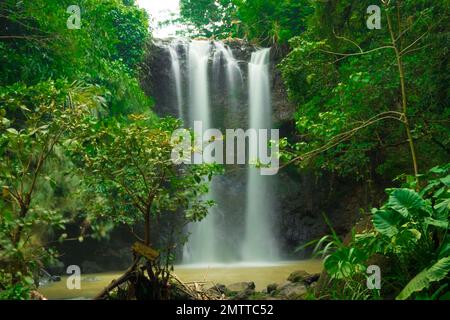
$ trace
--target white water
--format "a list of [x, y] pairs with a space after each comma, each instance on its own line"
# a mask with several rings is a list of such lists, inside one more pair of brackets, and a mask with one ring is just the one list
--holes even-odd
[[[260, 171], [255, 168], [249, 168], [247, 182], [247, 197], [245, 231], [245, 236], [242, 248], [242, 255], [243, 261], [273, 261], [278, 259], [278, 251], [275, 239], [273, 235], [271, 216], [274, 210], [272, 195], [273, 191], [273, 177], [265, 176], [260, 175]], [[271, 129], [272, 125], [272, 111], [269, 68], [270, 58], [270, 49], [262, 49], [252, 53], [251, 60], [249, 64], [249, 104], [250, 128], [259, 129]], [[258, 140], [251, 143], [258, 144]]]
[[[193, 127], [193, 121], [203, 121], [203, 131], [211, 127], [211, 117], [208, 72], [209, 60], [211, 52], [210, 41], [192, 41], [189, 46], [188, 61], [189, 102], [190, 106], [190, 126]], [[216, 223], [215, 210], [211, 209], [205, 219], [198, 223], [191, 223], [188, 228], [190, 235], [189, 241], [184, 248], [183, 257], [183, 262], [190, 263], [206, 263], [216, 261], [216, 253], [221, 252], [216, 248], [217, 243], [216, 238]], [[213, 185], [211, 185], [210, 191], [205, 197], [212, 200], [216, 199]]]
[[226, 46], [221, 42], [214, 42], [215, 50], [213, 62], [213, 70], [219, 70], [220, 63], [223, 59], [226, 71], [226, 81], [228, 93], [229, 98], [232, 106], [236, 108], [237, 106], [237, 89], [243, 86], [243, 79], [242, 72], [240, 68], [237, 60], [236, 60], [230, 47]]
[[[230, 48], [221, 42], [195, 41], [187, 43], [176, 40], [167, 47], [171, 58], [171, 66], [175, 83], [178, 113], [188, 127], [193, 127], [194, 121], [202, 121], [204, 130], [212, 127], [215, 122], [215, 113], [211, 107], [210, 91], [213, 86], [212, 80], [216, 86], [224, 82], [223, 94], [228, 93], [228, 105], [238, 107], [237, 100], [238, 91], [245, 87], [241, 70]], [[238, 246], [241, 256], [237, 261], [253, 265], [259, 265], [278, 261], [278, 251], [272, 228], [271, 215], [274, 209], [271, 193], [274, 187], [273, 177], [261, 176], [259, 169], [249, 167], [247, 175], [247, 201], [246, 199], [244, 232]], [[205, 219], [197, 223], [192, 223], [187, 227], [190, 234], [189, 240], [183, 251], [183, 264], [219, 265], [228, 260], [219, 235], [227, 236], [227, 231], [223, 229], [223, 219], [226, 219], [227, 207], [216, 207], [211, 209]], [[269, 65], [270, 49], [263, 49], [253, 53], [248, 68], [249, 117], [250, 122], [248, 127], [258, 129], [269, 129], [272, 125], [272, 108], [271, 103]], [[180, 45], [183, 45], [183, 50], [187, 52], [187, 77], [183, 77], [181, 67]], [[217, 180], [213, 179], [209, 192], [205, 199], [218, 200], [219, 196], [217, 189]], [[186, 110], [183, 102], [184, 78], [187, 82]], [[209, 70], [210, 62], [212, 62], [212, 79]]]
[[178, 115], [180, 119], [184, 119], [183, 104], [184, 104], [181, 80], [181, 73], [180, 58], [178, 52], [178, 48], [180, 45], [184, 47], [184, 42], [176, 41], [171, 43], [168, 47], [169, 52], [171, 59], [171, 65], [175, 83]]
[[189, 93], [190, 113], [190, 126], [193, 127], [193, 121], [202, 121], [204, 129], [211, 127], [209, 92], [208, 67], [211, 47], [209, 41], [192, 41], [189, 46], [188, 60], [189, 75], [189, 87], [190, 95]]

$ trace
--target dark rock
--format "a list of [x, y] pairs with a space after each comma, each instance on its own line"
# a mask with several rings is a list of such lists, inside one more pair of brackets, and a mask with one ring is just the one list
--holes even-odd
[[227, 288], [224, 284], [215, 284], [214, 286], [209, 289], [211, 289], [215, 290], [220, 293], [223, 294], [226, 292]]
[[180, 284], [176, 282], [171, 282], [170, 285], [170, 291], [169, 289], [170, 295], [170, 299], [179, 301], [180, 300], [193, 300], [193, 297], [187, 293], [186, 292]]
[[318, 281], [320, 277], [320, 274], [315, 274], [313, 275], [312, 275], [304, 280], [304, 283], [309, 286], [310, 286]]
[[244, 291], [249, 290], [253, 290], [254, 292], [255, 286], [254, 282], [241, 282], [237, 283], [231, 284], [226, 287], [226, 290], [229, 292], [235, 293]]
[[278, 285], [279, 284], [274, 283], [273, 284], [269, 284], [267, 287], [267, 293], [269, 293], [269, 294], [277, 289]]
[[306, 279], [310, 278], [311, 276], [310, 274], [305, 271], [301, 270], [299, 270], [291, 273], [288, 278], [288, 281], [295, 283], [299, 282], [304, 283]]
[[225, 285], [221, 284], [216, 284], [206, 290], [206, 294], [211, 298], [215, 299], [219, 299], [222, 298], [223, 295], [226, 295], [227, 291], [227, 289]]
[[255, 292], [255, 290], [250, 288], [247, 289], [242, 291], [236, 294], [233, 299], [236, 300], [249, 300], [249, 299]]
[[293, 300], [298, 299], [302, 299], [307, 292], [307, 290], [306, 286], [302, 283], [296, 282], [298, 283], [288, 283], [277, 289], [277, 295], [283, 298]]
[[227, 286], [226, 289], [226, 293], [227, 295], [232, 297], [232, 299], [237, 300], [248, 300], [255, 292], [255, 286], [254, 282], [238, 282], [240, 283], [235, 283]]

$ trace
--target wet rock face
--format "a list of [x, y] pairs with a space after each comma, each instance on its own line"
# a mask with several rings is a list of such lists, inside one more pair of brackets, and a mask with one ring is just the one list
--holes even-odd
[[[211, 107], [215, 113], [215, 121], [214, 126], [218, 128], [248, 128], [248, 88], [247, 84], [248, 76], [248, 63], [251, 58], [251, 54], [258, 48], [242, 40], [229, 39], [224, 42], [231, 50], [240, 67], [242, 74], [242, 81], [235, 93], [237, 101], [233, 102], [237, 107], [230, 105], [224, 76], [213, 72], [212, 61], [212, 54], [210, 59], [209, 74], [210, 83], [209, 88]], [[161, 116], [173, 115], [177, 116], [176, 88], [172, 70], [170, 54], [165, 46], [169, 45], [171, 40], [159, 40], [150, 46], [149, 53], [146, 59], [141, 77], [141, 83], [145, 92], [155, 100], [154, 111]], [[277, 126], [292, 119], [296, 109], [295, 105], [289, 102], [280, 71], [277, 66], [282, 60], [281, 54], [277, 52], [272, 52], [270, 69], [272, 93], [273, 121]], [[188, 60], [185, 50], [180, 46], [177, 51], [181, 56], [180, 64], [182, 82], [186, 84], [182, 87], [184, 100], [188, 102], [187, 95], [189, 89], [186, 85], [188, 76]], [[224, 72], [223, 64], [220, 72]]]

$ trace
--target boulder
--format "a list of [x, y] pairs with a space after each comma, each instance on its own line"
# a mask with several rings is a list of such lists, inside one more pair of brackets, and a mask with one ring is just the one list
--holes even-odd
[[319, 279], [320, 278], [320, 274], [318, 273], [316, 274], [314, 274], [304, 280], [304, 283], [309, 286], [311, 286], [316, 283]]
[[255, 286], [254, 282], [240, 282], [238, 283], [231, 284], [226, 287], [227, 291], [234, 293], [240, 292], [248, 290], [253, 290], [254, 292]]
[[238, 282], [240, 283], [235, 283], [227, 286], [226, 289], [227, 294], [232, 296], [234, 300], [248, 300], [255, 292], [255, 286], [254, 282]]
[[304, 283], [306, 279], [312, 278], [311, 277], [311, 275], [305, 271], [301, 270], [299, 270], [291, 273], [288, 278], [288, 281], [295, 283], [302, 282], [300, 283]]
[[274, 284], [269, 284], [267, 287], [267, 293], [269, 293], [269, 294], [277, 289], [278, 285], [277, 283], [272, 283]]
[[218, 284], [220, 283], [216, 284], [210, 288], [210, 290], [212, 289], [217, 291], [219, 293], [224, 294], [226, 292], [227, 288], [224, 284]]
[[226, 294], [227, 290], [226, 286], [222, 284], [216, 284], [206, 290], [206, 294], [210, 297], [217, 299], [219, 299], [224, 295]]
[[245, 290], [237, 293], [233, 298], [235, 300], [249, 300], [251, 296], [255, 293], [255, 290], [250, 288], [249, 288]]
[[278, 294], [280, 297], [293, 300], [298, 299], [302, 299], [307, 292], [307, 290], [306, 286], [302, 283], [296, 282], [298, 283], [292, 283], [286, 284], [281, 287], [277, 290]]

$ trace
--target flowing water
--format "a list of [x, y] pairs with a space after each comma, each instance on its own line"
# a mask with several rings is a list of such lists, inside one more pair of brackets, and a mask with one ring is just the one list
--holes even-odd
[[[189, 124], [192, 129], [194, 121], [201, 121], [203, 126], [203, 130], [211, 128], [211, 118], [209, 88], [208, 69], [211, 50], [211, 46], [209, 41], [192, 41], [189, 46], [188, 58], [188, 62], [189, 107], [190, 113]], [[209, 262], [216, 261], [216, 255], [220, 252], [217, 248], [216, 234], [216, 221], [215, 210], [211, 209], [207, 217], [199, 223], [193, 223], [189, 225], [189, 230], [190, 236], [189, 243], [185, 246], [183, 256], [183, 261], [190, 263], [195, 262]], [[215, 191], [214, 182], [211, 183], [209, 194], [205, 197], [213, 200], [216, 198]], [[199, 155], [195, 153], [194, 157]]]
[[[203, 131], [218, 125], [225, 125], [224, 114], [234, 113], [241, 107], [248, 113], [248, 123], [240, 120], [242, 127], [257, 129], [270, 129], [272, 125], [271, 93], [269, 67], [270, 63], [270, 49], [260, 49], [252, 53], [250, 61], [244, 62], [236, 59], [231, 48], [221, 41], [187, 40], [176, 39], [166, 46], [170, 57], [173, 83], [170, 87], [175, 88], [175, 92], [165, 93], [176, 97], [176, 108], [186, 127], [194, 128], [194, 121], [201, 121]], [[242, 208], [243, 227], [229, 229], [230, 212], [226, 202], [221, 201], [220, 186], [221, 180], [215, 177], [211, 183], [209, 193], [204, 197], [215, 201], [219, 204], [210, 210], [206, 218], [198, 223], [192, 223], [188, 226], [189, 240], [183, 250], [183, 263], [190, 264], [197, 263], [222, 263], [226, 261], [257, 262], [278, 261], [279, 257], [275, 233], [275, 221], [271, 218], [276, 210], [271, 194], [276, 185], [276, 177], [261, 176], [259, 169], [248, 166], [243, 172], [246, 177], [245, 199], [246, 203]], [[239, 106], [244, 89], [248, 90], [248, 100]], [[240, 64], [244, 64], [248, 69], [248, 76], [246, 80]], [[225, 244], [228, 236], [236, 239], [233, 245]], [[186, 66], [186, 76], [183, 76], [182, 66]], [[201, 157], [201, 153], [194, 153], [194, 159]], [[251, 140], [254, 146], [258, 145], [259, 140]], [[205, 161], [211, 160], [204, 157]], [[229, 108], [226, 112], [223, 108]]]
[[232, 106], [234, 110], [239, 107], [237, 98], [239, 91], [243, 84], [243, 76], [237, 60], [236, 60], [230, 47], [224, 45], [224, 43], [219, 41], [214, 42], [215, 51], [213, 61], [213, 68], [216, 82], [217, 81], [218, 83], [221, 76], [221, 70], [222, 62], [225, 67], [226, 89], [228, 93], [228, 97], [230, 101], [230, 105]]
[[181, 74], [180, 57], [178, 51], [180, 45], [183, 49], [185, 44], [181, 41], [175, 41], [169, 45], [168, 48], [171, 59], [171, 65], [175, 84], [176, 92], [176, 96], [177, 100], [176, 101], [179, 119], [185, 119], [184, 114], [183, 105], [184, 103], [183, 98]]
[[[247, 182], [247, 196], [245, 236], [242, 249], [243, 255], [243, 261], [274, 261], [278, 259], [278, 251], [275, 239], [273, 235], [273, 228], [274, 224], [271, 220], [271, 216], [275, 209], [272, 197], [274, 185], [274, 177], [270, 176], [263, 176], [257, 168], [249, 168]], [[272, 128], [272, 112], [270, 88], [269, 66], [270, 60], [270, 49], [262, 49], [252, 53], [251, 60], [249, 64], [249, 98], [250, 128], [255, 129], [265, 129], [267, 130]], [[255, 136], [251, 138], [252, 144], [262, 148]], [[250, 159], [251, 162], [257, 159]]]
[[[244, 263], [231, 265], [225, 264], [217, 264], [209, 266], [189, 265], [183, 265], [175, 266], [175, 273], [183, 282], [207, 282], [206, 286], [209, 287], [219, 283], [227, 285], [238, 282], [247, 281], [251, 281], [255, 282], [256, 290], [261, 291], [269, 284], [274, 283], [284, 283], [291, 272], [298, 270], [303, 270], [312, 274], [321, 272], [323, 263], [319, 260], [305, 260], [294, 262], [286, 262], [259, 264]], [[81, 290], [71, 290], [67, 289], [66, 284], [67, 277], [62, 277], [61, 281], [47, 284], [38, 290], [50, 299], [90, 299], [94, 297], [105, 287], [124, 273], [120, 272], [111, 272], [109, 273], [89, 274], [81, 276]]]

